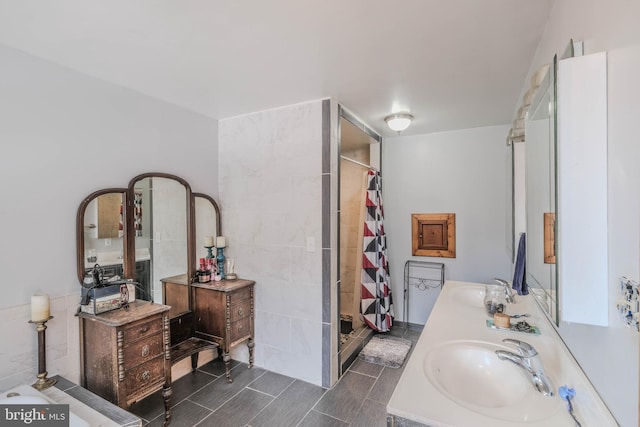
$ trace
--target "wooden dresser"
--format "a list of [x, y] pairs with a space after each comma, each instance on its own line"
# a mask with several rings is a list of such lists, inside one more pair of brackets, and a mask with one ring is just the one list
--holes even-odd
[[239, 279], [205, 283], [191, 283], [192, 298], [196, 337], [215, 342], [219, 345], [222, 352], [222, 359], [225, 364], [227, 382], [232, 382], [230, 371], [230, 348], [246, 340], [249, 352], [249, 368], [253, 367], [254, 331], [254, 281]]
[[120, 309], [96, 315], [80, 313], [81, 386], [89, 390], [122, 408], [127, 409], [134, 403], [161, 389], [165, 406], [165, 427], [169, 424], [170, 414], [171, 378], [169, 320], [168, 314], [170, 307], [145, 301], [135, 300], [128, 310]]

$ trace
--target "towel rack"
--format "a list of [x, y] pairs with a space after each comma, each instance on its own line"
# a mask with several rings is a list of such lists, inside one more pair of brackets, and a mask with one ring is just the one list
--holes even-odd
[[445, 280], [445, 263], [408, 260], [405, 264], [404, 269], [404, 280], [403, 321], [408, 327], [409, 315], [409, 291], [410, 287], [414, 287], [421, 291], [426, 291], [430, 289], [442, 288]]

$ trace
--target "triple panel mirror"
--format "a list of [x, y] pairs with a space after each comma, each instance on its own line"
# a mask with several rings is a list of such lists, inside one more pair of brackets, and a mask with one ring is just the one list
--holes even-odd
[[77, 272], [80, 283], [98, 264], [105, 282], [111, 279], [134, 279], [138, 284], [135, 298], [162, 303], [163, 299], [161, 279], [182, 274], [193, 277], [197, 257], [207, 256], [204, 246], [205, 236], [217, 236], [221, 234], [220, 212], [216, 201], [206, 194], [192, 192], [189, 184], [177, 176], [161, 173], [146, 173], [133, 178], [127, 188], [113, 188], [97, 191], [85, 198], [78, 209], [77, 220]]

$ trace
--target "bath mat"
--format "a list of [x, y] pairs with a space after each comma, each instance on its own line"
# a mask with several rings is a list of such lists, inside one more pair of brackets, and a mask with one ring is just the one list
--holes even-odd
[[402, 366], [407, 355], [411, 347], [412, 342], [408, 340], [396, 337], [383, 335], [377, 335], [372, 337], [368, 343], [359, 354], [359, 358], [367, 362], [393, 368], [398, 368]]

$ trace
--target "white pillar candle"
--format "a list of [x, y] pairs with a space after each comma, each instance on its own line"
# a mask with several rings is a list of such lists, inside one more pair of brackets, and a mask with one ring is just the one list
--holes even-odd
[[36, 294], [31, 297], [31, 321], [35, 322], [48, 320], [50, 316], [50, 302], [48, 294], [39, 295], [41, 294]]
[[212, 236], [206, 236], [205, 239], [205, 247], [213, 247], [214, 245], [214, 237]]
[[218, 248], [222, 248], [226, 247], [226, 241], [225, 237], [221, 236], [218, 236], [216, 242], [216, 247]]

